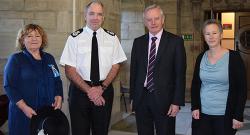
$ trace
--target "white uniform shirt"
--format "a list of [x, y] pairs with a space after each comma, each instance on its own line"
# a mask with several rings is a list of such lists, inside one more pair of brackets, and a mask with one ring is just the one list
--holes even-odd
[[[94, 31], [87, 27], [82, 28], [77, 31], [71, 34], [68, 38], [64, 49], [60, 60], [60, 64], [64, 66], [64, 65], [68, 65], [76, 68], [76, 70], [84, 80], [90, 81], [91, 58], [92, 40], [93, 32]], [[123, 62], [123, 61], [127, 60], [126, 56], [116, 35], [112, 32], [102, 29], [104, 28], [99, 28], [96, 35], [98, 43], [99, 66], [100, 74], [100, 80], [105, 80], [108, 74], [112, 67], [112, 65]]]

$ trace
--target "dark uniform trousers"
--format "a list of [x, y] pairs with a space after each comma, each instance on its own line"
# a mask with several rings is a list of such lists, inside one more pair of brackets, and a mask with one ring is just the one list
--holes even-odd
[[71, 82], [69, 89], [69, 107], [71, 122], [72, 135], [90, 135], [90, 129], [92, 134], [93, 135], [108, 135], [108, 131], [111, 115], [112, 106], [114, 93], [113, 85], [109, 85], [107, 89], [103, 92], [103, 96], [105, 100], [105, 106], [95, 106], [93, 102], [91, 102], [86, 93], [82, 91], [74, 85]]
[[154, 135], [154, 129], [156, 129], [156, 134], [159, 135], [175, 135], [175, 117], [169, 117], [167, 114], [167, 109], [165, 113], [160, 112], [156, 104], [155, 99], [154, 93], [157, 90], [150, 92], [145, 88], [144, 89], [143, 98], [140, 105], [137, 107], [135, 111], [138, 134], [139, 135]]

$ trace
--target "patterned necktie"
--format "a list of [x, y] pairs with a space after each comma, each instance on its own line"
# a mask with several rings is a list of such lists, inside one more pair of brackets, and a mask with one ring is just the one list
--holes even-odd
[[96, 32], [93, 32], [92, 43], [91, 59], [91, 70], [90, 77], [91, 81], [96, 83], [99, 82], [100, 78], [99, 68], [99, 64], [98, 49], [98, 44], [96, 36]]
[[153, 72], [155, 64], [156, 54], [156, 45], [155, 40], [156, 42], [157, 37], [152, 37], [151, 39], [152, 41], [150, 50], [148, 66], [147, 79], [147, 84], [146, 86], [148, 91], [150, 92], [154, 91], [154, 87], [153, 76]]

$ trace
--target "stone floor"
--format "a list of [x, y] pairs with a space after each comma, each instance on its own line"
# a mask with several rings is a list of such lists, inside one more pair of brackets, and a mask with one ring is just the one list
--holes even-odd
[[[111, 130], [109, 134], [110, 135], [137, 135], [136, 131], [136, 127], [134, 115], [132, 115], [129, 113], [125, 113], [124, 116], [125, 117], [123, 120], [112, 126]], [[176, 123], [176, 135], [191, 135], [191, 118], [190, 103], [186, 103], [185, 107], [183, 107], [177, 116]], [[244, 114], [244, 127], [238, 131], [236, 135], [250, 135], [250, 100], [247, 102]]]
[[[123, 116], [125, 118], [121, 121], [113, 125], [110, 130], [109, 135], [137, 135], [136, 130], [135, 118], [133, 114], [129, 113], [124, 113]], [[177, 117], [176, 122], [176, 135], [191, 135], [191, 120], [190, 103], [186, 103], [185, 107], [182, 108]], [[245, 114], [244, 119], [244, 127], [238, 131], [236, 135], [250, 135], [250, 100], [248, 100], [246, 106], [244, 114]], [[4, 125], [4, 126], [0, 128], [5, 129], [7, 128], [7, 124]]]

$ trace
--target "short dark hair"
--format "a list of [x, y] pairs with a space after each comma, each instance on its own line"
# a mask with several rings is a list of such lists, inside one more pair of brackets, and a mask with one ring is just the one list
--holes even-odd
[[217, 20], [215, 19], [209, 19], [207, 20], [203, 23], [202, 31], [204, 35], [204, 33], [205, 27], [211, 24], [214, 24], [218, 26], [220, 34], [221, 33], [223, 32], [222, 24]]
[[18, 49], [23, 50], [25, 49], [24, 40], [25, 36], [27, 36], [30, 32], [38, 30], [36, 31], [41, 35], [42, 39], [42, 44], [40, 48], [41, 49], [45, 49], [43, 48], [47, 47], [48, 40], [47, 35], [43, 28], [40, 26], [36, 24], [27, 24], [29, 25], [25, 25], [23, 28], [22, 27], [19, 31], [17, 35], [16, 46]]

